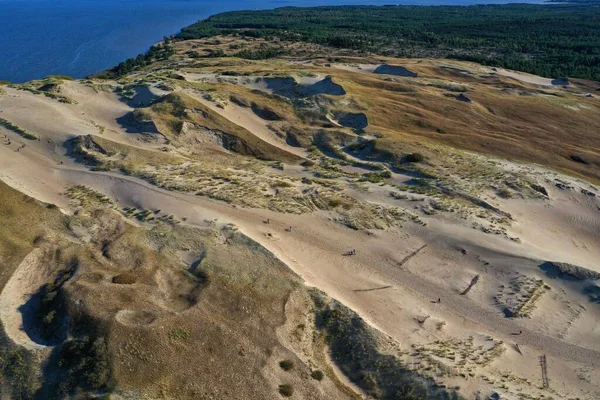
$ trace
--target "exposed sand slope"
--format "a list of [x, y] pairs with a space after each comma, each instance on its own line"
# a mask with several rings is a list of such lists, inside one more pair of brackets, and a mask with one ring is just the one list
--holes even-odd
[[29, 350], [42, 350], [48, 346], [34, 342], [27, 334], [24, 329], [22, 313], [19, 309], [28, 301], [30, 296], [34, 293], [47, 281], [48, 277], [41, 264], [44, 252], [42, 248], [36, 248], [25, 258], [11, 277], [0, 294], [0, 320], [8, 337], [16, 344], [24, 347]]
[[506, 70], [501, 68], [496, 68], [493, 72], [499, 75], [505, 76], [511, 78], [524, 82], [529, 83], [536, 85], [546, 86], [561, 85], [568, 84], [568, 81], [558, 79], [554, 79], [546, 78], [526, 73], [515, 71]]
[[288, 145], [285, 141], [275, 135], [273, 131], [268, 128], [268, 122], [258, 116], [249, 108], [242, 107], [233, 103], [230, 103], [223, 107], [219, 107], [214, 103], [200, 97], [193, 96], [199, 101], [231, 122], [251, 132], [259, 138], [270, 144], [288, 152], [304, 158], [307, 152], [304, 149]]
[[[110, 195], [123, 204], [131, 204], [144, 209], [160, 208], [166, 212], [180, 214], [183, 209], [191, 222], [218, 217], [224, 221], [230, 220], [239, 225], [242, 231], [275, 253], [302, 276], [308, 284], [316, 286], [358, 310], [364, 309], [364, 317], [382, 328], [390, 322], [384, 315], [374, 320], [368, 315], [375, 312], [356, 300], [359, 296], [353, 290], [377, 285], [383, 282], [402, 286], [420, 296], [421, 307], [430, 311], [448, 308], [456, 318], [465, 318], [473, 323], [480, 324], [490, 331], [506, 335], [519, 330], [520, 326], [491, 312], [476, 307], [467, 300], [396, 265], [416, 246], [393, 246], [403, 235], [365, 236], [365, 233], [353, 231], [333, 223], [326, 223], [318, 216], [285, 216], [262, 210], [234, 209], [218, 203], [193, 196], [170, 192], [155, 188], [134, 178], [129, 178], [107, 173], [94, 173], [79, 169], [56, 167], [58, 172], [55, 184], [86, 184]], [[547, 349], [552, 354], [579, 362], [597, 364], [590, 350], [567, 344], [532, 332], [519, 338], [522, 343]], [[461, 231], [447, 227], [433, 235], [439, 238], [444, 230], [452, 231], [453, 238], [446, 237], [445, 242], [457, 241]], [[434, 307], [427, 304], [429, 299], [444, 296], [444, 305]], [[355, 247], [359, 254], [355, 257], [342, 257], [343, 252]], [[273, 222], [268, 227], [259, 223], [265, 217], [271, 217]], [[425, 237], [415, 241], [420, 242], [430, 235], [417, 230], [412, 234]], [[267, 231], [279, 232], [274, 240], [267, 239]], [[466, 238], [480, 236], [470, 230], [465, 230]], [[293, 232], [284, 232], [286, 226], [294, 226]], [[497, 248], [506, 248], [507, 243], [496, 243]], [[519, 249], [521, 253], [529, 254], [529, 249]], [[563, 252], [560, 248], [553, 256], [557, 257]]]
[[[514, 343], [514, 333], [521, 331], [517, 341], [528, 353], [542, 351], [550, 356], [599, 368], [600, 351], [576, 345], [541, 333], [535, 329], [529, 330], [523, 324], [503, 318], [498, 312], [477, 304], [448, 288], [414, 272], [440, 261], [446, 246], [452, 246], [453, 242], [464, 244], [465, 238], [478, 236], [468, 229], [461, 241], [460, 230], [451, 229], [446, 237], [435, 232], [427, 233], [420, 229], [410, 230], [414, 236], [407, 240], [406, 234], [400, 232], [369, 236], [326, 221], [319, 216], [288, 216], [260, 210], [237, 209], [193, 196], [170, 192], [154, 188], [133, 178], [122, 177], [107, 173], [93, 173], [60, 167], [57, 177], [62, 184], [77, 183], [86, 184], [110, 195], [123, 204], [131, 204], [141, 208], [160, 208], [168, 213], [179, 214], [184, 210], [189, 222], [202, 224], [204, 220], [218, 218], [221, 222], [233, 221], [248, 235], [273, 252], [304, 278], [307, 283], [327, 292], [359, 312], [368, 321], [404, 344], [417, 343], [436, 334], [427, 329], [419, 331], [405, 324], [417, 315], [429, 315], [436, 320], [446, 321], [448, 331], [456, 333], [474, 331], [503, 339], [507, 343]], [[421, 247], [423, 242], [430, 242], [429, 246], [406, 265], [398, 266], [411, 252]], [[485, 257], [507, 258], [504, 254], [488, 250], [480, 253]], [[349, 248], [357, 248], [358, 256], [345, 258], [342, 254]], [[431, 299], [443, 298], [442, 304], [432, 304]], [[259, 222], [269, 217], [272, 222], [268, 226]], [[362, 291], [392, 285], [390, 289]], [[436, 242], [445, 244], [440, 248], [432, 243], [434, 236]], [[286, 226], [293, 226], [293, 232], [285, 232]]]
[[[85, 185], [111, 198], [119, 209], [130, 206], [142, 210], [158, 210], [192, 226], [235, 224], [246, 235], [267, 249], [306, 281], [356, 311], [366, 321], [389, 336], [390, 345], [410, 364], [453, 371], [439, 377], [445, 385], [458, 385], [467, 397], [494, 390], [511, 399], [521, 392], [534, 397], [547, 396], [598, 399], [600, 376], [600, 310], [590, 291], [597, 283], [550, 276], [541, 266], [547, 261], [563, 261], [600, 272], [600, 192], [591, 184], [537, 167], [511, 167], [499, 160], [491, 160], [453, 177], [458, 167], [433, 171], [440, 181], [446, 178], [451, 196], [427, 186], [418, 186], [421, 175], [415, 171], [387, 171], [388, 165], [379, 160], [362, 161], [360, 152], [336, 155], [344, 160], [328, 158], [315, 147], [311, 151], [287, 145], [252, 109], [233, 104], [220, 106], [189, 91], [206, 107], [270, 145], [303, 158], [312, 158], [312, 169], [280, 163], [261, 163], [251, 175], [226, 166], [213, 173], [240, 186], [275, 173], [280, 181], [263, 189], [267, 197], [288, 190], [301, 201], [313, 201], [305, 214], [281, 213], [258, 208], [244, 208], [196, 195], [198, 189], [186, 193], [159, 188], [146, 181], [120, 173], [118, 167], [108, 171], [93, 171], [65, 155], [64, 141], [77, 134], [100, 134], [98, 125], [105, 126], [104, 139], [157, 152], [157, 145], [146, 143], [125, 132], [116, 121], [132, 109], [111, 93], [93, 93], [92, 89], [76, 82], [67, 84], [63, 93], [77, 100], [79, 104], [65, 104], [11, 88], [0, 99], [1, 115], [40, 136], [40, 141], [27, 141], [2, 127], [0, 133], [11, 139], [0, 145], [0, 179], [35, 198], [58, 205], [67, 213], [74, 209], [70, 198], [64, 194], [69, 185]], [[326, 97], [307, 105], [312, 113], [329, 104], [365, 110], [365, 136], [339, 126], [318, 128], [331, 134], [330, 152], [351, 150], [351, 145], [386, 146], [385, 140], [374, 141], [384, 119], [395, 117], [387, 109], [371, 118], [366, 97], [357, 102], [352, 69], [347, 68], [340, 82], [349, 93]], [[17, 270], [0, 296], [0, 316], [11, 339], [31, 349], [39, 348], [19, 329], [18, 308], [37, 287], [35, 249]], [[339, 215], [357, 210], [362, 203], [375, 207], [397, 207], [403, 211], [404, 219], [372, 230], [347, 228]], [[451, 183], [465, 176], [491, 180], [500, 173], [501, 179], [481, 192], [460, 193]], [[124, 309], [115, 314], [118, 322], [127, 327], [153, 323], [152, 315]], [[186, 171], [166, 162], [159, 171], [174, 182], [182, 179], [199, 180], [199, 169]], [[553, 382], [551, 390], [539, 389], [539, 355], [548, 355]], [[371, 93], [382, 92], [377, 85], [392, 85], [402, 93], [402, 83], [382, 81], [377, 77], [360, 74]], [[214, 168], [200, 157], [217, 157], [199, 145], [197, 158], [183, 162], [201, 169]], [[336, 192], [338, 205], [319, 204], [318, 190]], [[138, 161], [149, 175], [160, 168], [149, 159]], [[523, 168], [521, 176], [502, 175], [498, 165], [505, 169]], [[468, 354], [460, 365], [448, 352]], [[396, 106], [413, 95], [402, 94], [389, 104]], [[475, 161], [459, 154], [459, 167]], [[433, 66], [415, 66], [420, 76]], [[493, 113], [480, 107], [490, 121], [497, 121]], [[425, 159], [424, 165], [437, 169], [437, 165]], [[309, 77], [306, 82], [322, 82], [319, 78]], [[519, 378], [506, 380], [506, 371]], [[454, 86], [442, 86], [446, 90], [463, 90]], [[416, 104], [402, 108], [417, 112]], [[422, 151], [417, 146], [402, 153]], [[217, 179], [202, 184], [220, 185]], [[442, 158], [451, 156], [436, 148]], [[179, 149], [166, 148], [163, 153], [175, 152]], [[485, 362], [474, 354], [480, 350]], [[34, 108], [37, 113], [22, 112]], [[414, 146], [407, 140], [402, 146]]]

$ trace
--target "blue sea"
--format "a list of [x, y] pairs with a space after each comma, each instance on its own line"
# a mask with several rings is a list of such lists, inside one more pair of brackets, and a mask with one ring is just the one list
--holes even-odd
[[[67, 75], [79, 78], [106, 69], [147, 50], [152, 45], [164, 37], [178, 32], [181, 28], [216, 13], [233, 10], [266, 9], [285, 6], [355, 5], [363, 4], [380, 5], [386, 4], [457, 5], [503, 3], [516, 2], [507, 0], [409, 0], [398, 3], [390, 0], [223, 0], [218, 1], [212, 0], [0, 0], [0, 79], [17, 83], [52, 75]], [[526, 0], [520, 2], [539, 3], [543, 0]]]

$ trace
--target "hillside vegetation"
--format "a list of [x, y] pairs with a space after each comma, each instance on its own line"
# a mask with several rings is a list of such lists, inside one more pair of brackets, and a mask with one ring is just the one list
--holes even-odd
[[245, 11], [221, 13], [183, 29], [177, 39], [195, 39], [223, 35], [236, 34], [248, 37], [265, 38], [276, 37], [285, 40], [302, 41], [399, 57], [446, 57], [467, 60], [519, 70], [549, 77], [564, 76], [600, 80], [600, 8], [589, 5], [513, 5], [447, 6], [424, 7], [418, 6], [358, 6], [299, 8], [289, 7], [263, 11]]
[[[389, 57], [303, 41], [251, 36], [275, 28], [259, 27], [201, 39], [167, 39], [145, 55], [84, 81], [55, 77], [2, 88], [0, 107], [0, 399], [302, 399], [319, 400], [600, 399], [600, 344], [597, 326], [600, 319], [600, 185], [600, 82], [571, 78], [553, 79], [461, 60]], [[550, 383], [543, 381], [540, 360], [548, 358]], [[355, 28], [339, 25], [342, 34]]]

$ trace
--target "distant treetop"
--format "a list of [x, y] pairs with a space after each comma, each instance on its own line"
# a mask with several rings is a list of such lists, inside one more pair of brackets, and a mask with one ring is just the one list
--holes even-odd
[[[562, 76], [600, 80], [600, 7], [588, 4], [552, 4], [544, 5], [510, 4], [505, 5], [447, 6], [346, 6], [303, 8], [288, 7], [262, 11], [241, 11], [218, 14], [183, 29], [176, 39], [195, 39], [223, 35], [234, 35], [308, 42], [342, 48], [373, 52], [382, 55], [404, 57], [443, 57], [474, 61], [484, 64], [524, 71], [552, 78]], [[598, 0], [569, 0], [578, 3]]]

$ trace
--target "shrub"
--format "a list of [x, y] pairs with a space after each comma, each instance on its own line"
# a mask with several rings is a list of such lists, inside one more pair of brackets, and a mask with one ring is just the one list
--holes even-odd
[[373, 183], [379, 183], [383, 181], [384, 179], [388, 179], [392, 176], [390, 171], [384, 170], [386, 171], [378, 172], [369, 172], [362, 175], [359, 179], [360, 182], [365, 182], [365, 181]]
[[405, 156], [405, 161], [408, 162], [420, 162], [424, 161], [425, 157], [420, 153], [410, 153]]
[[329, 205], [331, 208], [335, 208], [342, 204], [342, 201], [339, 199], [332, 199], [329, 201]]
[[136, 283], [137, 279], [136, 275], [132, 273], [126, 272], [113, 277], [112, 282], [116, 284], [131, 284]]
[[312, 372], [311, 375], [312, 378], [318, 381], [322, 381], [323, 380], [325, 376], [323, 372], [319, 370], [316, 370]]
[[78, 387], [95, 389], [97, 390], [103, 388], [109, 383], [110, 375], [110, 360], [107, 346], [103, 337], [94, 338], [86, 336], [80, 339], [72, 339], [65, 342], [60, 349], [58, 364], [64, 383], [63, 387], [66, 391], [70, 391]]
[[284, 371], [288, 371], [294, 368], [295, 363], [291, 360], [287, 359], [286, 360], [280, 361], [279, 365]]
[[293, 184], [290, 183], [285, 181], [276, 181], [271, 183], [271, 187], [276, 188], [286, 188], [293, 187]]
[[512, 197], [512, 195], [510, 191], [506, 188], [502, 188], [497, 191], [497, 194], [499, 197], [507, 199]]
[[291, 397], [293, 394], [294, 390], [291, 384], [284, 384], [279, 386], [279, 393], [283, 396], [287, 397]]

